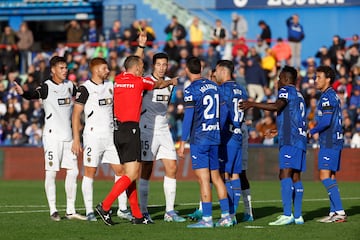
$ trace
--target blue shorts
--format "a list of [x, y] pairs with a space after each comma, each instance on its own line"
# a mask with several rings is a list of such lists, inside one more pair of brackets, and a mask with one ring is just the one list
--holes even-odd
[[292, 146], [286, 145], [285, 145], [280, 148], [279, 155], [279, 163], [280, 169], [284, 169], [289, 168], [293, 169], [298, 170], [303, 173], [306, 169], [306, 151], [303, 150]]
[[192, 168], [193, 170], [205, 168], [212, 170], [217, 170], [219, 169], [218, 150], [219, 146], [217, 145], [202, 145], [190, 144], [190, 151], [192, 162]]
[[340, 164], [341, 154], [341, 150], [332, 149], [324, 148], [320, 148], [318, 155], [318, 169], [321, 170], [330, 170], [335, 172], [340, 170]]
[[219, 156], [220, 168], [220, 172], [225, 172], [231, 174], [240, 174], [242, 170], [242, 147], [239, 145], [233, 145], [227, 144], [229, 145], [221, 145], [219, 148]]

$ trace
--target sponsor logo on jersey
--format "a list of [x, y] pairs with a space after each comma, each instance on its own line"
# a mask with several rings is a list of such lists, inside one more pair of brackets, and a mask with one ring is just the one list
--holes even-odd
[[206, 123], [202, 123], [202, 131], [206, 131], [204, 132], [209, 131], [220, 130], [219, 123], [214, 124], [210, 125], [206, 125]]
[[240, 89], [233, 89], [233, 93], [236, 94], [242, 95], [242, 90]]
[[99, 106], [111, 105], [113, 102], [112, 98], [108, 98], [104, 99], [100, 99], [98, 100], [99, 104]]
[[156, 95], [156, 101], [168, 101], [169, 100], [169, 96], [167, 95]]
[[116, 88], [135, 88], [135, 84], [121, 83], [115, 83], [114, 86]]
[[61, 105], [59, 106], [64, 105], [69, 105], [71, 103], [71, 99], [69, 98], [62, 98], [58, 99], [58, 105]]

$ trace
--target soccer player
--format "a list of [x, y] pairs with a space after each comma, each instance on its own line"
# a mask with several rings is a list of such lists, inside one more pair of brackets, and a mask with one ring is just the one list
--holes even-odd
[[139, 174], [141, 157], [141, 150], [140, 131], [139, 124], [143, 92], [146, 90], [152, 90], [155, 88], [164, 88], [177, 83], [174, 81], [167, 81], [159, 80], [155, 82], [150, 78], [146, 78], [142, 77], [144, 68], [144, 64], [140, 56], [140, 52], [142, 53], [146, 43], [146, 33], [141, 32], [139, 36], [139, 45], [137, 49], [136, 55], [131, 55], [126, 58], [124, 63], [125, 71], [116, 76], [114, 86], [114, 114], [115, 122], [114, 141], [121, 163], [124, 167], [125, 173], [114, 185], [110, 192], [102, 202], [97, 205], [95, 209], [106, 225], [115, 225], [111, 218], [111, 214], [110, 209], [113, 203], [120, 194], [126, 190], [130, 205], [131, 210], [133, 217], [132, 224], [148, 224], [148, 221], [143, 216], [139, 208], [136, 187], [136, 180]]
[[[89, 67], [91, 74], [91, 79], [86, 81], [79, 87], [74, 106], [72, 116], [73, 137], [72, 152], [77, 155], [83, 152], [84, 175], [82, 181], [82, 190], [86, 212], [87, 221], [97, 221], [93, 208], [93, 183], [97, 169], [100, 163], [109, 163], [115, 174], [115, 183], [125, 173], [119, 159], [114, 143], [113, 136], [114, 127], [113, 120], [113, 83], [107, 80], [110, 72], [106, 60], [102, 58], [95, 58], [90, 61]], [[122, 193], [119, 197], [119, 209], [120, 215], [129, 220], [132, 219], [131, 213], [127, 210], [126, 202], [127, 200], [126, 193]], [[81, 146], [80, 139], [80, 133], [82, 113], [84, 113], [85, 119], [85, 126], [83, 131], [84, 151]]]
[[220, 171], [223, 175], [228, 195], [229, 203], [229, 212], [233, 222], [235, 225], [237, 223], [236, 214], [241, 192], [240, 174], [242, 171], [242, 132], [241, 127], [244, 117], [244, 112], [238, 109], [239, 102], [248, 99], [247, 94], [245, 89], [232, 80], [232, 76], [234, 69], [234, 65], [232, 61], [226, 60], [221, 60], [216, 64], [216, 69], [214, 74], [217, 82], [219, 84], [220, 94], [224, 103], [224, 107], [221, 108], [220, 116], [221, 118], [221, 142], [219, 150]]
[[66, 218], [71, 219], [86, 220], [86, 217], [75, 212], [75, 205], [77, 186], [77, 177], [79, 172], [78, 167], [77, 156], [71, 152], [72, 141], [71, 116], [73, 102], [72, 98], [75, 96], [76, 88], [74, 84], [66, 79], [68, 71], [66, 60], [63, 57], [55, 56], [50, 59], [51, 78], [45, 81], [33, 92], [23, 91], [20, 85], [15, 86], [16, 92], [26, 99], [42, 99], [45, 113], [45, 123], [43, 133], [43, 141], [45, 157], [45, 190], [50, 210], [50, 216], [52, 221], [60, 221], [61, 218], [56, 207], [56, 183], [55, 183], [57, 172], [62, 168], [66, 169], [65, 187], [66, 197]]
[[218, 149], [220, 142], [220, 121], [219, 117], [220, 99], [218, 87], [214, 82], [201, 77], [201, 64], [199, 59], [195, 57], [191, 57], [187, 60], [185, 71], [192, 83], [184, 90], [185, 112], [182, 133], [183, 131], [182, 139], [178, 151], [179, 158], [184, 158], [184, 151], [185, 143], [190, 135], [190, 150], [192, 161], [192, 168], [197, 176], [200, 187], [200, 193], [203, 213], [202, 220], [194, 224], [188, 225], [188, 228], [213, 228], [212, 209], [212, 193], [210, 183], [210, 177], [217, 192], [221, 210], [221, 218], [216, 225], [227, 227], [233, 225], [229, 212], [229, 204], [225, 185], [220, 175], [219, 170]]
[[[165, 173], [163, 185], [165, 197], [166, 207], [164, 217], [164, 221], [169, 222], [183, 222], [187, 220], [180, 216], [174, 211], [174, 207], [176, 192], [176, 183], [177, 161], [175, 147], [168, 125], [167, 114], [168, 103], [170, 99], [173, 87], [169, 86], [168, 88], [158, 89], [144, 92], [141, 118], [140, 123], [142, 150], [141, 175], [139, 182], [140, 206], [143, 215], [150, 223], [154, 223], [149, 214], [147, 208], [148, 204], [149, 180], [151, 176], [153, 165], [153, 160], [161, 160], [165, 169]], [[153, 56], [153, 70], [151, 78], [155, 82], [159, 79], [167, 81], [171, 81], [171, 79], [165, 75], [168, 68], [168, 57], [166, 53], [158, 53]]]
[[[240, 103], [240, 108], [245, 110], [251, 107], [259, 108], [265, 110], [277, 112], [277, 124], [279, 144], [279, 163], [280, 171], [279, 176], [281, 184], [281, 192], [283, 208], [283, 215], [279, 216], [276, 221], [268, 223], [271, 225], [287, 225], [292, 223], [299, 224], [303, 224], [302, 209], [303, 187], [301, 179], [301, 172], [305, 171], [306, 157], [306, 150], [307, 140], [306, 135], [307, 129], [305, 117], [305, 103], [302, 94], [296, 89], [295, 85], [297, 77], [297, 72], [295, 68], [289, 66], [285, 66], [280, 73], [278, 83], [279, 86], [278, 97], [275, 103], [260, 103], [245, 101]], [[292, 213], [292, 200], [294, 205], [294, 216]], [[277, 134], [273, 130], [272, 135]]]
[[325, 66], [319, 66], [316, 70], [316, 81], [315, 79], [316, 88], [322, 92], [317, 107], [316, 126], [309, 131], [311, 135], [318, 133], [320, 148], [318, 155], [318, 166], [320, 178], [328, 193], [330, 204], [330, 211], [329, 215], [319, 220], [319, 222], [327, 223], [336, 222], [345, 222], [347, 219], [342, 203], [336, 178], [336, 172], [340, 170], [341, 153], [344, 143], [342, 123], [342, 113], [340, 105], [340, 101], [334, 89], [331, 87], [335, 79], [335, 72], [331, 67]]

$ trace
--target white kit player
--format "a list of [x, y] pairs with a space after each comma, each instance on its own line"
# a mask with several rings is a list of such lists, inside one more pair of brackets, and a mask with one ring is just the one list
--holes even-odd
[[65, 58], [57, 56], [53, 56], [50, 61], [50, 65], [52, 78], [47, 80], [33, 92], [24, 92], [20, 86], [16, 85], [16, 91], [26, 99], [42, 99], [45, 115], [45, 124], [43, 132], [43, 141], [45, 157], [45, 190], [50, 210], [50, 216], [52, 220], [60, 222], [61, 218], [56, 207], [56, 186], [55, 181], [57, 173], [61, 168], [66, 169], [65, 187], [66, 197], [66, 218], [71, 219], [86, 220], [86, 217], [75, 212], [75, 205], [77, 186], [77, 177], [79, 172], [77, 158], [71, 151], [72, 140], [71, 119], [71, 114], [73, 103], [73, 98], [76, 92], [76, 86], [70, 81], [66, 80], [68, 70]]
[[[87, 221], [98, 221], [94, 215], [93, 202], [93, 183], [97, 169], [100, 163], [106, 163], [110, 164], [115, 174], [115, 183], [124, 174], [124, 170], [121, 164], [114, 144], [113, 135], [114, 128], [113, 109], [113, 83], [105, 80], [109, 77], [109, 70], [107, 62], [102, 58], [95, 58], [90, 61], [89, 66], [92, 78], [84, 82], [79, 88], [77, 93], [72, 117], [73, 131], [74, 138], [72, 148], [73, 153], [77, 155], [81, 152], [83, 152], [84, 175], [82, 181], [82, 190], [86, 212]], [[118, 197], [119, 203], [118, 216], [130, 220], [132, 216], [126, 205], [127, 200], [126, 191]], [[84, 112], [85, 124], [83, 134], [83, 150], [80, 142], [81, 118]]]
[[[171, 136], [166, 115], [169, 101], [171, 96], [172, 87], [161, 89], [157, 89], [144, 93], [140, 125], [141, 133], [142, 155], [142, 160], [141, 175], [139, 183], [140, 205], [141, 210], [144, 216], [150, 223], [154, 223], [149, 214], [147, 208], [148, 204], [149, 180], [151, 176], [153, 165], [153, 160], [161, 160], [165, 169], [165, 174], [163, 183], [166, 205], [164, 217], [164, 221], [169, 222], [183, 222], [187, 220], [180, 216], [174, 211], [174, 207], [176, 192], [176, 183], [177, 161], [175, 146]], [[152, 79], [156, 81], [160, 79], [175, 81], [165, 76], [168, 66], [168, 57], [166, 53], [158, 53], [153, 56], [153, 68]]]

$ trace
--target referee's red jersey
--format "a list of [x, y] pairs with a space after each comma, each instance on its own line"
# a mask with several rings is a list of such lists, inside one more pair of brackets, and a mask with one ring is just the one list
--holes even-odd
[[143, 94], [143, 90], [153, 90], [155, 83], [151, 78], [138, 77], [131, 73], [127, 72], [123, 72], [115, 77], [114, 90], [114, 115], [118, 121], [123, 122], [139, 122], [140, 118], [141, 107]]

